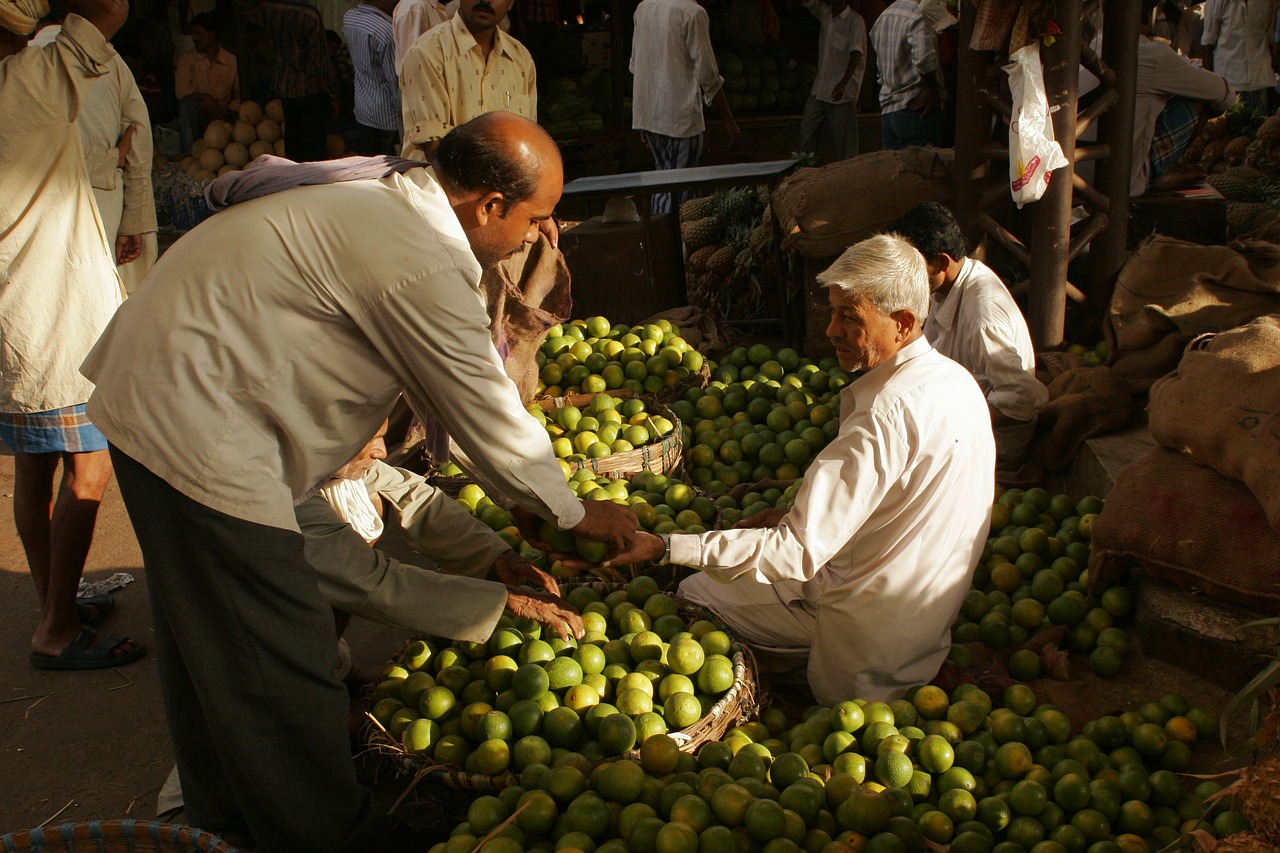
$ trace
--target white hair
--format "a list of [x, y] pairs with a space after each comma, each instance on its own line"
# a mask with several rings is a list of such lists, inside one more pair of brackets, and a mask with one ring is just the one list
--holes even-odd
[[866, 239], [850, 247], [826, 270], [815, 277], [821, 287], [838, 287], [851, 298], [866, 298], [879, 311], [886, 316], [900, 310], [910, 311], [921, 326], [928, 315], [929, 297], [929, 283], [926, 263], [920, 252], [909, 242], [895, 234], [879, 234]]

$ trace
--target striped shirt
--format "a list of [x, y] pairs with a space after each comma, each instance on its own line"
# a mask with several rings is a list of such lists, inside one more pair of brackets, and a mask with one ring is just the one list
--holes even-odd
[[380, 130], [400, 131], [400, 105], [395, 60], [394, 40], [391, 17], [381, 10], [364, 2], [346, 12], [343, 19], [343, 34], [354, 65], [354, 112], [356, 120], [363, 125]]
[[924, 80], [938, 70], [939, 65], [935, 32], [920, 12], [916, 0], [897, 0], [880, 15], [870, 31], [870, 38], [877, 56], [877, 68], [881, 87], [879, 99], [882, 113], [907, 109], [910, 103], [924, 88]]

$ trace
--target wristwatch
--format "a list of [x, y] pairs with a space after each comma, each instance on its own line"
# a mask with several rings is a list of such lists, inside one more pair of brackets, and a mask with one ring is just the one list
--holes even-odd
[[661, 540], [664, 548], [662, 556], [657, 562], [658, 565], [665, 565], [669, 563], [671, 554], [670, 538], [670, 534], [665, 533], [657, 534]]

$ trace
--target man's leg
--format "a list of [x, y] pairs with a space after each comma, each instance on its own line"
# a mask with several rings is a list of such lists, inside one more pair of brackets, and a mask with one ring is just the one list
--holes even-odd
[[16, 528], [23, 546], [33, 581], [36, 587], [38, 604], [43, 615], [49, 582], [53, 482], [59, 458], [58, 453], [16, 453], [14, 464], [14, 498], [13, 509]]
[[904, 120], [903, 115], [909, 111], [903, 110], [899, 110], [881, 114], [881, 150], [899, 150], [909, 144], [903, 141], [901, 134], [904, 129], [902, 125]]
[[248, 828], [262, 852], [370, 850], [363, 835], [371, 826], [368, 792], [358, 784], [350, 752], [347, 727], [349, 702], [345, 689], [331, 676], [336, 659], [332, 611], [320, 595], [314, 571], [304, 558], [301, 535], [232, 518], [191, 500], [120, 451], [113, 449], [119, 484], [144, 556], [160, 649], [161, 683], [191, 823], [213, 830]]
[[751, 645], [773, 650], [804, 649], [812, 645], [816, 624], [815, 609], [801, 599], [791, 599], [795, 591], [787, 584], [764, 584], [746, 578], [727, 584], [721, 583], [704, 574], [697, 574], [680, 583], [679, 595], [716, 613], [741, 640]]
[[848, 159], [859, 154], [858, 117], [856, 103], [851, 101], [843, 104], [831, 104], [825, 105], [827, 123], [833, 138], [837, 159]]
[[325, 140], [329, 111], [329, 98], [322, 93], [317, 95], [281, 99], [288, 131], [285, 145], [288, 158], [298, 162], [323, 160], [327, 158]]
[[811, 93], [807, 99], [801, 117], [799, 136], [799, 151], [806, 153], [813, 153], [816, 149], [817, 134], [824, 120], [824, 105]]
[[179, 103], [179, 119], [180, 151], [189, 152], [195, 140], [201, 138], [204, 129], [203, 110], [200, 102], [195, 99], [181, 99]]
[[[703, 134], [685, 138], [678, 138], [645, 132], [645, 138], [655, 163], [655, 169], [664, 170], [697, 166], [700, 162], [703, 146]], [[672, 197], [670, 193], [655, 194], [651, 201], [651, 213], [655, 215], [670, 212], [672, 208]], [[682, 202], [685, 194], [681, 194]]]

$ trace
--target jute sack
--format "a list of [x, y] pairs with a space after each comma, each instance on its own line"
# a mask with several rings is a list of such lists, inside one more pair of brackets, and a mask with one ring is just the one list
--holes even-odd
[[1114, 582], [1134, 563], [1148, 576], [1232, 604], [1267, 613], [1280, 613], [1280, 533], [1270, 526], [1257, 499], [1245, 486], [1172, 450], [1156, 447], [1125, 468], [1107, 497], [1106, 506], [1093, 527], [1089, 571], [1090, 584]]
[[1036, 436], [1032, 451], [1033, 459], [1046, 471], [1062, 471], [1067, 469], [1086, 438], [1120, 429], [1137, 421], [1142, 413], [1132, 398], [1133, 390], [1128, 382], [1105, 367], [1072, 367], [1063, 372], [1048, 384], [1050, 400], [1037, 417]]
[[551, 326], [568, 319], [572, 308], [569, 271], [563, 254], [551, 246], [545, 235], [540, 234], [537, 242], [501, 262], [496, 268], [485, 273], [481, 282], [486, 298], [493, 342], [503, 360], [506, 372], [519, 389], [522, 401], [527, 403], [535, 397], [538, 375], [537, 352]]
[[1271, 525], [1280, 530], [1280, 316], [1262, 317], [1238, 328], [1197, 339], [1187, 351], [1175, 371], [1155, 383], [1150, 390], [1150, 429], [1153, 439], [1162, 446], [1186, 452], [1192, 459], [1248, 486], [1264, 508]]
[[772, 195], [771, 207], [783, 235], [782, 247], [809, 257], [827, 259], [841, 254], [851, 245], [884, 229], [916, 205], [925, 201], [947, 202], [952, 196], [951, 169], [954, 155], [950, 149], [908, 148], [903, 150], [871, 152], [815, 169], [801, 169], [781, 182]]
[[1199, 335], [1234, 328], [1265, 314], [1280, 313], [1280, 246], [1254, 241], [1234, 244], [1233, 248], [1195, 244], [1157, 235], [1147, 239], [1126, 264], [1118, 277], [1110, 307], [1108, 337], [1114, 355], [1108, 364], [1119, 375], [1149, 384], [1175, 368], [1186, 344]]

